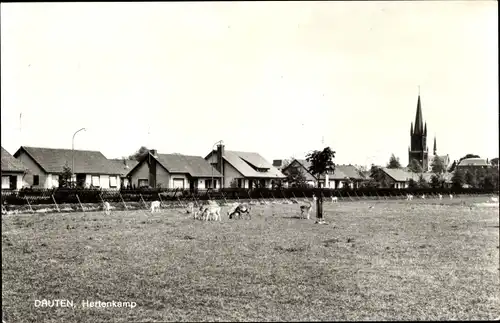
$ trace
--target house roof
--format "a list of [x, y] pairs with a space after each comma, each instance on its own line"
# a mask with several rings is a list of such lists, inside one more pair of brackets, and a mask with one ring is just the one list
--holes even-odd
[[[284, 178], [287, 177], [280, 172], [277, 168], [273, 166], [257, 153], [251, 152], [242, 152], [225, 150], [223, 155], [224, 159], [234, 167], [238, 171], [245, 177], [264, 178]], [[252, 166], [258, 168], [265, 169], [267, 170], [262, 172], [254, 169]]]
[[[406, 182], [413, 178], [414, 181], [418, 181], [422, 175], [426, 182], [431, 182], [432, 176], [435, 174], [430, 172], [418, 173], [414, 173], [410, 171], [406, 171], [402, 169], [390, 169], [383, 166], [382, 170], [389, 176], [398, 182]], [[442, 175], [445, 182], [450, 183], [453, 173], [445, 173]]]
[[466, 158], [468, 159], [464, 159], [457, 165], [460, 166], [489, 166], [485, 159], [479, 158]]
[[304, 168], [303, 172], [305, 177], [305, 180], [308, 181], [316, 181], [316, 177], [315, 177], [309, 172], [308, 167], [309, 163], [307, 161], [303, 160], [294, 159], [293, 161], [282, 170], [281, 170], [284, 175], [286, 171], [286, 170], [296, 164]]
[[26, 168], [22, 163], [22, 162], [15, 158], [6, 150], [2, 147], [1, 148], [1, 168], [2, 172], [17, 172], [22, 173], [24, 172]]
[[150, 154], [151, 156], [155, 157], [160, 164], [170, 173], [186, 173], [193, 177], [222, 177], [219, 171], [218, 171], [206, 160], [200, 156], [193, 156], [177, 154], [157, 154], [156, 157]]
[[380, 169], [383, 171], [389, 176], [393, 179], [398, 182], [405, 182], [412, 178], [415, 179], [415, 175], [420, 175], [418, 174], [413, 173], [400, 169], [383, 167]]
[[[62, 173], [64, 165], [72, 166], [73, 156], [73, 150], [68, 149], [43, 148], [22, 146], [15, 154], [14, 156], [18, 157], [22, 149], [47, 173]], [[74, 169], [73, 173], [88, 174], [104, 174], [117, 175], [121, 173], [116, 167], [114, 163], [109, 161], [100, 151], [74, 150]]]
[[343, 175], [342, 179], [346, 177], [351, 179], [360, 180], [364, 179], [364, 178], [360, 173], [360, 172], [355, 166], [351, 165], [336, 165], [334, 174], [330, 177], [336, 179], [336, 173], [338, 172], [341, 177]]
[[137, 160], [130, 160], [126, 159], [125, 161], [122, 159], [109, 159], [115, 166], [118, 170], [120, 173], [121, 177], [127, 176], [130, 171], [139, 163]]

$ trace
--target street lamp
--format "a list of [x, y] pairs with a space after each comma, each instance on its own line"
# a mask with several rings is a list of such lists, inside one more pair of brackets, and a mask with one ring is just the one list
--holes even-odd
[[[217, 142], [213, 144], [212, 149], [212, 157], [213, 155], [214, 147], [218, 144], [223, 144], [223, 142], [224, 141], [221, 140], [217, 141]], [[214, 176], [213, 171], [214, 167], [212, 165], [212, 177], [211, 182], [215, 189], [214, 181], [214, 177], [213, 179]], [[222, 165], [220, 165], [221, 167], [221, 172], [222, 170]], [[220, 156], [221, 158], [223, 157], [221, 156]]]
[[[74, 138], [77, 133], [83, 130], [83, 131], [87, 131], [86, 130], [85, 128], [82, 128], [78, 130], [73, 134], [72, 141], [72, 172], [72, 177], [73, 177], [74, 171]], [[73, 178], [71, 180], [71, 182], [73, 182]]]

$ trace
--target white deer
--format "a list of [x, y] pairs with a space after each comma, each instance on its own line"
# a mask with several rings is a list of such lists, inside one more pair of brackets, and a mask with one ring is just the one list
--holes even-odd
[[160, 206], [160, 201], [153, 201], [151, 204], [151, 213], [159, 212]]
[[103, 208], [106, 215], [109, 215], [110, 213], [110, 211], [111, 207], [109, 202], [104, 202], [103, 204]]
[[317, 198], [313, 195], [313, 202], [309, 201], [305, 202], [308, 204], [304, 204], [300, 206], [301, 213], [301, 217], [305, 216], [304, 215], [305, 212], [306, 214], [307, 219], [310, 219], [310, 213], [313, 208], [315, 201], [316, 203]]

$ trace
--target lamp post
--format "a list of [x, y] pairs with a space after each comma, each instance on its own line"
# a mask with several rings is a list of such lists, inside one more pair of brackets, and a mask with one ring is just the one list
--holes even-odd
[[71, 182], [73, 182], [74, 166], [74, 141], [75, 135], [79, 132], [83, 130], [83, 131], [87, 130], [84, 128], [82, 128], [78, 130], [73, 134], [72, 141], [72, 171], [72, 175]]
[[[217, 142], [213, 144], [212, 149], [212, 157], [213, 155], [214, 147], [218, 144], [222, 144], [223, 142], [224, 141], [221, 140], [217, 141]], [[211, 183], [214, 187], [215, 189], [214, 181], [213, 177], [214, 177], [213, 171], [214, 167], [212, 165], [212, 174]], [[221, 171], [222, 169], [222, 165], [220, 165], [221, 167]]]

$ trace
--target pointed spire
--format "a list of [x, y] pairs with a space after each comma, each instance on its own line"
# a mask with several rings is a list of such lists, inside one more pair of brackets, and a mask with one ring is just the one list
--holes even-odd
[[427, 134], [427, 125], [425, 121], [424, 132], [425, 137]]
[[420, 95], [419, 93], [418, 97], [416, 115], [415, 120], [415, 124], [414, 133], [417, 134], [423, 134], [424, 130], [423, 123], [422, 111], [421, 106], [421, 102]]
[[436, 140], [436, 136], [434, 137], [434, 141], [433, 154], [436, 155], [437, 155], [437, 149]]
[[411, 126], [410, 135], [413, 135], [413, 123], [412, 121]]

